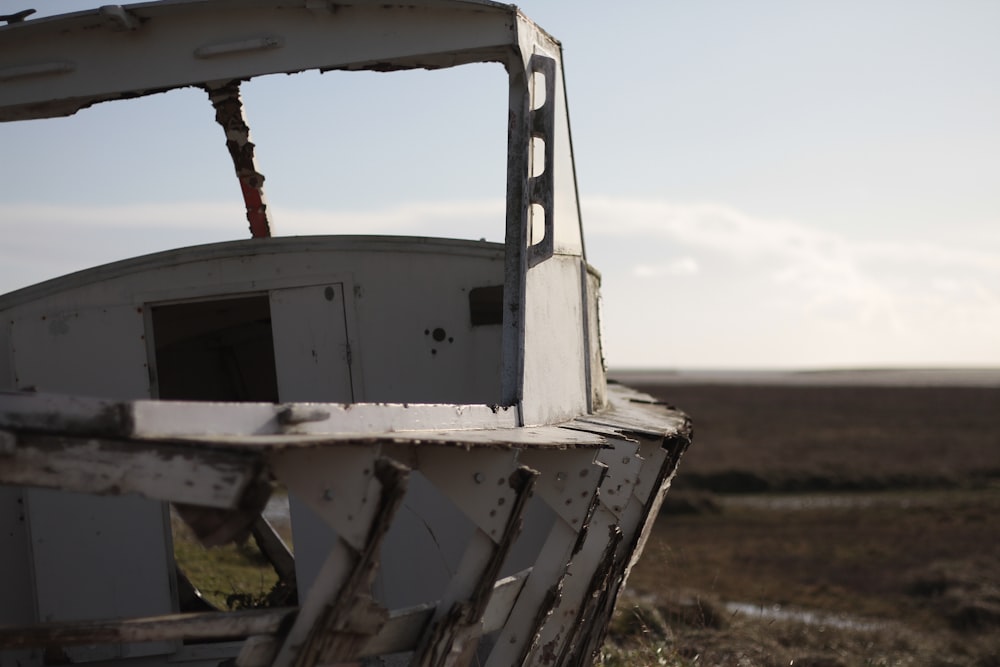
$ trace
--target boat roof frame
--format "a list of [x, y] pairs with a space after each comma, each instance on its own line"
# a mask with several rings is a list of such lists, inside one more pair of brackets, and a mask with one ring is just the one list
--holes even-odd
[[202, 87], [278, 73], [292, 74], [305, 71], [436, 69], [472, 63], [498, 62], [509, 68], [541, 47], [553, 55], [561, 50], [560, 43], [530, 20], [515, 6], [484, 0], [423, 0], [419, 3], [393, 4], [363, 0], [332, 2], [323, 0], [164, 0], [128, 5], [114, 5], [0, 26], [0, 122], [66, 116], [100, 102], [143, 96], [191, 86]]
[[166, 0], [132, 5], [108, 5], [92, 10], [0, 25], [0, 122], [68, 116], [95, 104], [190, 87], [204, 88], [216, 110], [216, 120], [223, 126], [247, 207], [247, 216], [253, 236], [270, 236], [262, 185], [239, 98], [239, 83], [259, 76], [308, 71], [437, 69], [475, 63], [500, 62], [508, 74], [508, 114], [503, 315], [501, 362], [501, 405], [518, 406], [521, 424], [549, 423], [593, 410], [591, 386], [603, 386], [605, 374], [597, 331], [592, 278], [597, 275], [586, 264], [560, 43], [513, 6], [484, 0], [423, 0], [392, 4], [373, 0]]

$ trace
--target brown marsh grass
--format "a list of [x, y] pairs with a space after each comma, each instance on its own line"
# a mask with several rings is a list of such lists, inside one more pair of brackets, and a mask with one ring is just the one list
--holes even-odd
[[1000, 389], [987, 387], [939, 387], [665, 385], [639, 387], [666, 402], [678, 405], [695, 419], [695, 440], [639, 564], [633, 572], [605, 647], [604, 665], [827, 665], [1000, 666]]

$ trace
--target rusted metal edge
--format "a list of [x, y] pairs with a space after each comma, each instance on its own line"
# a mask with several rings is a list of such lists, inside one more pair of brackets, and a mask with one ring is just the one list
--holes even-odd
[[675, 475], [681, 457], [691, 442], [687, 435], [678, 434], [664, 439], [660, 446], [668, 453], [659, 469], [656, 481], [649, 496], [644, 502], [643, 511], [637, 525], [637, 529], [622, 551], [616, 554], [612, 572], [617, 572], [616, 580], [605, 581], [598, 596], [593, 599], [590, 612], [579, 617], [589, 616], [587, 629], [582, 634], [584, 641], [576, 646], [566, 664], [591, 664], [606, 636], [608, 624], [615, 607], [619, 593], [630, 572], [632, 555], [640, 544], [644, 544], [669, 486], [670, 479]]
[[[594, 628], [597, 612], [604, 608], [607, 598], [609, 582], [613, 573], [617, 572], [619, 547], [623, 540], [623, 532], [617, 524], [612, 524], [609, 528], [608, 542], [583, 597], [584, 603], [578, 610], [572, 627], [563, 642], [557, 664], [562, 665], [572, 665], [577, 663], [567, 659], [572, 653], [576, 646], [578, 638]], [[617, 589], [614, 597], [617, 598]]]
[[493, 552], [479, 576], [477, 583], [467, 599], [455, 603], [443, 618], [433, 626], [419, 647], [411, 663], [416, 667], [448, 667], [467, 664], [484, 630], [481, 624], [494, 590], [497, 576], [523, 525], [523, 518], [534, 483], [540, 473], [525, 466], [520, 466], [510, 475], [509, 484], [515, 492], [515, 498], [500, 539], [495, 542]]
[[[594, 631], [603, 632], [602, 619], [608, 620], [604, 613], [606, 609], [612, 610], [631, 554], [631, 549], [622, 547], [627, 531], [634, 535], [641, 533], [649, 519], [650, 500], [662, 492], [665, 471], [670, 465], [659, 464], [656, 470], [656, 476], [647, 498], [633, 497], [638, 479], [630, 481], [627, 504], [632, 504], [634, 498], [640, 502], [642, 508], [634, 520], [623, 527], [624, 507], [614, 510], [606, 504], [604, 511], [615, 517], [608, 527], [609, 538], [604, 550], [594, 568], [588, 585], [585, 590], [572, 625], [561, 639], [557, 638], [549, 645], [543, 659], [558, 665], [581, 665], [590, 664], [591, 660], [582, 658], [578, 651], [581, 641], [586, 643], [588, 635]], [[635, 449], [629, 458], [640, 459], [640, 445], [633, 440], [620, 440], [619, 444], [629, 447], [634, 445]], [[653, 443], [660, 442], [661, 438], [656, 437], [649, 439]], [[646, 459], [642, 466], [650, 465]]]
[[[580, 552], [585, 542], [593, 516], [599, 506], [603, 501], [600, 495], [600, 489], [603, 485], [609, 472], [610, 468], [605, 464], [601, 464], [600, 470], [588, 508], [582, 525], [578, 533], [577, 539], [571, 551], [572, 557]], [[570, 564], [567, 563], [567, 570]]]
[[532, 635], [529, 641], [524, 642], [515, 665], [524, 665], [530, 654], [536, 647], [540, 637], [542, 629], [547, 619], [560, 602], [563, 584], [568, 568], [568, 564], [559, 579], [546, 593], [545, 599], [535, 615], [532, 625]]
[[387, 458], [381, 457], [376, 460], [374, 473], [381, 486], [378, 509], [371, 524], [365, 545], [344, 584], [311, 628], [307, 638], [297, 650], [294, 663], [298, 667], [310, 667], [317, 664], [332, 664], [355, 658], [367, 641], [378, 633], [388, 620], [389, 612], [376, 603], [370, 592], [379, 565], [378, 556], [380, 547], [405, 496], [411, 470]]
[[563, 586], [574, 558], [583, 548], [589, 531], [592, 518], [598, 507], [602, 502], [599, 491], [604, 482], [609, 468], [603, 463], [583, 522], [561, 575], [555, 584], [549, 589], [543, 602], [539, 607], [532, 625], [530, 641], [525, 641], [516, 664], [524, 664], [532, 650], [536, 647], [546, 620], [560, 603]]
[[524, 514], [539, 472], [525, 466], [520, 466], [509, 476], [509, 484], [515, 493], [515, 499], [501, 537], [498, 541], [494, 554], [484, 570], [473, 596], [468, 602], [466, 613], [466, 621], [477, 624], [485, 612], [494, 588], [497, 577], [509, 551], [522, 529]]
[[593, 652], [600, 646], [620, 589], [628, 574], [633, 552], [647, 534], [681, 456], [690, 441], [687, 433], [675, 433], [668, 438], [658, 435], [647, 436], [642, 440], [663, 450], [663, 455], [657, 457], [654, 480], [645, 497], [635, 496], [634, 502], [641, 503], [641, 509], [637, 514], [634, 525], [630, 524], [625, 530], [615, 520], [607, 528], [613, 533], [593, 570], [581, 599], [581, 605], [571, 627], [567, 629], [564, 636], [555, 636], [546, 646], [535, 646], [535, 657], [540, 664], [563, 665], [590, 665], [593, 660]]

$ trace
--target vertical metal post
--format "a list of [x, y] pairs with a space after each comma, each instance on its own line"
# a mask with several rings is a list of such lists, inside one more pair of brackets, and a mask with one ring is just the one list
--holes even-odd
[[506, 209], [505, 252], [505, 278], [503, 295], [502, 372], [501, 403], [505, 405], [517, 405], [519, 413], [522, 396], [524, 335], [523, 329], [526, 261], [528, 242], [528, 208], [529, 149], [530, 137], [529, 126], [530, 100], [528, 92], [528, 79], [523, 62], [516, 56], [508, 63], [509, 106], [508, 117]]

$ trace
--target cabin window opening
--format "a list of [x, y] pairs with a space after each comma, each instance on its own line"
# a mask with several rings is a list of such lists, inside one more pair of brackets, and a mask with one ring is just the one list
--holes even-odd
[[532, 136], [530, 140], [531, 164], [530, 176], [536, 178], [542, 176], [547, 168], [546, 161], [546, 153], [545, 138], [541, 136]]
[[[4, 185], [4, 204], [46, 202], [45, 208], [17, 230], [18, 253], [9, 253], [0, 267], [0, 281], [13, 288], [106, 263], [168, 249], [247, 238], [246, 214], [231, 162], [204, 90], [184, 88], [142, 97], [92, 105], [70, 116], [36, 121], [0, 123], [0, 141], [5, 159], [0, 159], [0, 180]], [[93, 168], [94, 155], [102, 156], [101, 169]]]
[[541, 108], [547, 103], [547, 92], [548, 90], [545, 71], [541, 70], [532, 72], [530, 82], [530, 89], [532, 97], [530, 108], [533, 111]]
[[270, 308], [267, 294], [243, 297], [152, 306], [153, 337], [155, 344], [156, 387], [159, 399], [200, 401], [255, 402], [278, 402], [278, 396]]
[[[183, 613], [218, 611], [230, 611], [293, 606], [299, 602], [294, 577], [282, 577], [258, 541], [256, 534], [242, 542], [232, 542], [207, 549], [202, 546], [175, 509], [171, 508], [170, 518], [177, 586], [177, 609]], [[291, 522], [288, 511], [287, 492], [282, 489], [277, 492], [280, 502], [271, 502], [275, 507], [282, 506], [283, 510], [268, 510], [268, 528], [259, 528], [255, 526], [254, 530], [269, 530], [290, 548], [292, 544]], [[188, 644], [211, 643], [211, 640], [197, 639], [184, 642]]]
[[470, 320], [472, 326], [499, 325], [503, 322], [503, 284], [474, 288], [469, 291], [469, 298]]
[[400, 70], [389, 76], [375, 71], [308, 71], [289, 76], [281, 74], [257, 77], [240, 85], [241, 96], [258, 168], [265, 178], [263, 187], [274, 236], [341, 234], [409, 236], [505, 242], [506, 219], [509, 82], [506, 70], [496, 63], [476, 63], [434, 70]]
[[[266, 294], [151, 306], [151, 315], [155, 348], [156, 388], [161, 399], [199, 401], [276, 402], [278, 398], [269, 298]], [[174, 508], [170, 511], [178, 610], [184, 612], [261, 608], [296, 604], [295, 579], [282, 578], [258, 540], [258, 532], [270, 533], [269, 548], [273, 550], [275, 535], [287, 545], [293, 544], [286, 492], [278, 488], [269, 506], [267, 522], [259, 521], [254, 526], [253, 539], [205, 550]], [[187, 643], [205, 643], [198, 640]]]
[[546, 212], [544, 207], [540, 204], [533, 204], [530, 205], [529, 222], [529, 240], [530, 246], [539, 246], [546, 238], [547, 231], [546, 226]]

